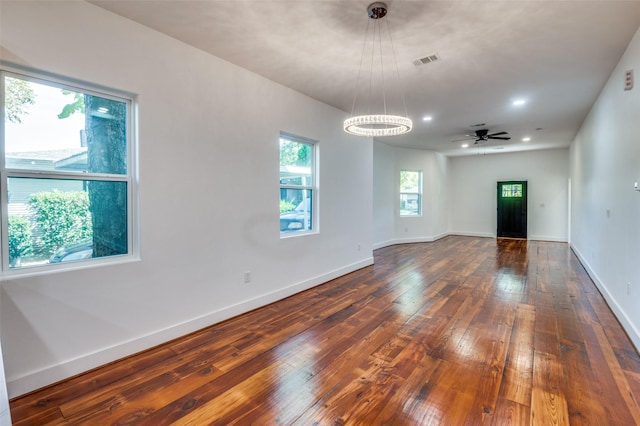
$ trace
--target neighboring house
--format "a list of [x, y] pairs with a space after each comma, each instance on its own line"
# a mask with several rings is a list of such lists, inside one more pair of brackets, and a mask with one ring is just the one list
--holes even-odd
[[77, 148], [69, 148], [43, 151], [15, 152], [7, 153], [7, 168], [32, 169], [34, 165], [38, 165], [37, 170], [66, 170], [73, 171], [86, 169], [87, 159], [87, 147], [79, 147]]
[[[86, 169], [87, 157], [87, 147], [74, 148], [43, 151], [21, 152], [7, 153], [7, 168], [23, 169], [30, 168], [37, 164], [38, 170], [67, 170], [72, 171]], [[85, 189], [81, 181], [70, 181], [55, 180], [56, 184], [52, 186], [52, 180], [44, 178], [39, 181], [16, 178], [11, 180], [8, 196], [8, 210], [9, 216], [29, 216], [28, 205], [31, 194], [39, 192], [48, 192], [55, 188], [63, 192], [72, 191], [81, 191]]]
[[[283, 180], [300, 178], [304, 185], [311, 184], [306, 180], [311, 174], [311, 170], [309, 167], [290, 165], [288, 166], [280, 166], [280, 174], [281, 184]], [[280, 199], [285, 200], [291, 203], [295, 206], [302, 202], [301, 191], [297, 189], [290, 189], [280, 188]]]

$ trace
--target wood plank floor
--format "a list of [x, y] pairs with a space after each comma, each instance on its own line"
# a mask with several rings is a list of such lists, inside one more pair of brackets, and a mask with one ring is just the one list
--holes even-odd
[[561, 424], [640, 425], [640, 357], [567, 244], [450, 236], [437, 242], [386, 247], [375, 252], [375, 264], [305, 292], [10, 402], [14, 425], [165, 425], [279, 425], [398, 425]]

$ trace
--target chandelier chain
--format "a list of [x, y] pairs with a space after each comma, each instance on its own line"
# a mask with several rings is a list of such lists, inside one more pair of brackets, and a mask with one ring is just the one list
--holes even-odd
[[393, 41], [390, 26], [389, 19], [388, 17], [386, 21], [387, 25], [388, 31], [392, 52], [396, 70], [397, 78], [403, 105], [404, 111], [405, 116], [408, 116], [407, 107], [405, 98], [404, 93], [404, 88], [400, 76], [398, 64], [396, 56], [396, 53]]
[[382, 46], [382, 36], [381, 25], [377, 19], [376, 22], [378, 29], [378, 42], [379, 46], [380, 68], [381, 81], [382, 91], [383, 107], [383, 111], [385, 115], [387, 114], [386, 97], [386, 92], [384, 76], [384, 64]]
[[[358, 70], [356, 85], [356, 90], [354, 96], [351, 113], [352, 117], [355, 112], [355, 107], [358, 94], [357, 88], [359, 87], [362, 68], [363, 63], [365, 54], [366, 46], [366, 41], [367, 37], [366, 36], [363, 42], [361, 58]], [[370, 22], [372, 20], [367, 20], [367, 28], [365, 34], [368, 34], [369, 30]]]

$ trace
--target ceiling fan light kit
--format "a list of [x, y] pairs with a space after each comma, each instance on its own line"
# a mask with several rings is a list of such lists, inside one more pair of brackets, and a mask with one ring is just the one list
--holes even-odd
[[489, 140], [509, 140], [512, 138], [508, 136], [508, 132], [504, 131], [490, 134], [488, 129], [479, 129], [475, 131], [475, 135], [467, 135], [470, 137], [463, 139], [455, 140], [451, 142], [459, 142], [465, 140], [471, 139], [475, 139], [474, 145], [475, 144], [486, 142]]
[[[387, 107], [384, 80], [384, 73], [382, 59], [382, 45], [379, 46], [380, 54], [380, 66], [383, 106], [383, 113], [379, 114], [371, 114], [354, 116], [356, 104], [358, 88], [365, 54], [365, 49], [369, 26], [367, 26], [358, 76], [351, 115], [351, 117], [344, 121], [343, 127], [345, 132], [356, 136], [377, 137], [402, 135], [411, 131], [413, 125], [412, 120], [407, 117], [407, 108], [402, 90], [400, 89], [405, 116], [393, 115], [387, 114]], [[374, 27], [377, 23], [378, 36], [381, 38], [379, 21], [387, 15], [388, 10], [386, 4], [381, 2], [376, 2], [369, 5], [367, 9], [368, 17], [374, 21]], [[376, 28], [374, 28], [371, 55], [371, 61], [372, 67], [369, 88], [373, 87], [373, 68], [375, 45]], [[396, 72], [399, 81], [399, 73], [391, 36], [387, 20], [387, 27], [395, 64]]]

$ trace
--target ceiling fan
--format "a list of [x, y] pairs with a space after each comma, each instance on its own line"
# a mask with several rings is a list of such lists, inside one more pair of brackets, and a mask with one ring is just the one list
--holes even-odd
[[508, 132], [504, 131], [490, 134], [488, 133], [488, 129], [479, 129], [475, 131], [475, 135], [467, 135], [466, 134], [467, 138], [451, 141], [453, 142], [457, 142], [470, 139], [475, 139], [474, 144], [482, 143], [488, 141], [489, 139], [500, 140], [510, 140], [511, 137], [503, 135], [508, 135]]

